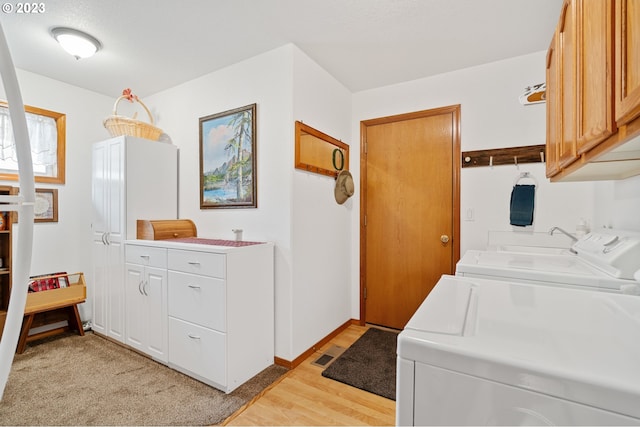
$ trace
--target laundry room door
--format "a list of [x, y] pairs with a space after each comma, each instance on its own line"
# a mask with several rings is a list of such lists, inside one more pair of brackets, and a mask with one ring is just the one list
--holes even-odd
[[370, 120], [361, 122], [361, 316], [364, 322], [401, 330], [434, 286], [442, 274], [453, 274], [460, 254], [459, 237], [460, 105], [441, 108]]

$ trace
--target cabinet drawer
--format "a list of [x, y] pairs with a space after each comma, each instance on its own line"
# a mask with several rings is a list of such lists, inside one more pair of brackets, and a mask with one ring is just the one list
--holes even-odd
[[170, 317], [169, 318], [169, 364], [188, 371], [209, 381], [215, 382], [226, 389], [226, 335], [221, 333]]
[[173, 271], [169, 271], [168, 307], [169, 315], [178, 318], [209, 328], [224, 332], [226, 331], [225, 292], [225, 280]]
[[125, 253], [126, 262], [129, 263], [139, 264], [154, 267], [163, 268], [167, 268], [167, 249], [155, 247], [126, 244]]
[[170, 249], [168, 253], [168, 268], [172, 270], [195, 274], [220, 278], [225, 278], [225, 262], [226, 258], [224, 254], [219, 254], [195, 251]]

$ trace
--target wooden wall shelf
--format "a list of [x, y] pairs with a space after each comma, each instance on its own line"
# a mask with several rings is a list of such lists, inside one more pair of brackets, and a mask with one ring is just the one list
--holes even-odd
[[468, 167], [493, 166], [500, 165], [518, 165], [528, 163], [544, 163], [546, 156], [546, 146], [544, 145], [537, 145], [494, 149], [471, 151], [462, 152], [462, 159], [461, 163], [463, 168]]
[[295, 168], [311, 172], [329, 176], [336, 177], [340, 170], [349, 170], [349, 145], [309, 126], [299, 121], [295, 121]]

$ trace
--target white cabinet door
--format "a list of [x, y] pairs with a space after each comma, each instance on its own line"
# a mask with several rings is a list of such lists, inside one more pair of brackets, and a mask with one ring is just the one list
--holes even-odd
[[166, 297], [167, 291], [167, 273], [166, 269], [147, 267], [143, 289], [146, 301], [146, 312], [145, 321], [147, 326], [147, 330], [145, 346], [145, 352], [155, 358], [166, 363], [168, 361], [167, 348], [167, 301]]
[[142, 265], [126, 263], [126, 283], [125, 287], [126, 291], [126, 344], [140, 351], [144, 351], [145, 346], [146, 300], [142, 289], [144, 282], [144, 268]]
[[94, 248], [93, 261], [94, 308], [92, 330], [124, 343], [124, 300], [122, 231], [120, 231], [124, 191], [122, 187], [122, 140], [108, 140], [101, 143], [94, 143], [92, 157], [92, 232]]
[[105, 278], [107, 281], [106, 285], [108, 299], [107, 304], [107, 336], [120, 342], [124, 342], [125, 336], [125, 297], [123, 251], [123, 244], [111, 242], [107, 246], [107, 264]]
[[142, 265], [126, 263], [126, 344], [163, 362], [167, 363], [167, 319], [166, 300], [167, 274], [166, 270], [160, 268], [146, 267]]
[[169, 280], [168, 299], [171, 303], [169, 309], [169, 315], [204, 327], [226, 332], [226, 304], [225, 281], [221, 279], [202, 276], [173, 271], [169, 271]]
[[125, 335], [124, 265], [123, 229], [124, 183], [123, 177], [124, 165], [124, 140], [119, 139], [107, 141], [106, 154], [108, 158], [105, 165], [107, 169], [106, 175], [107, 179], [107, 226], [105, 238], [107, 248], [107, 278], [108, 282], [107, 329], [107, 336], [124, 343]]
[[226, 338], [225, 334], [178, 319], [169, 317], [169, 346], [170, 350], [169, 359], [170, 365], [176, 369], [194, 376], [208, 383], [215, 383], [217, 388], [227, 391], [226, 358]]
[[92, 330], [103, 335], [107, 335], [107, 294], [108, 280], [106, 271], [106, 255], [107, 247], [101, 240], [93, 241], [93, 269], [92, 273], [93, 295], [93, 309]]
[[142, 245], [134, 245], [128, 244], [126, 248], [126, 311], [125, 315], [127, 336], [126, 344], [164, 363], [168, 363], [167, 344], [167, 290], [166, 249], [149, 247]]
[[[93, 270], [94, 302], [93, 330], [121, 342], [125, 343], [125, 270], [124, 243], [127, 238], [136, 238], [135, 219], [150, 218], [177, 218], [177, 148], [170, 144], [163, 144], [138, 138], [118, 137], [93, 144], [92, 175], [92, 231], [94, 246]], [[138, 338], [135, 332], [132, 337]]]
[[93, 254], [92, 282], [93, 286], [93, 309], [92, 330], [103, 335], [107, 335], [107, 286], [108, 282], [107, 271], [107, 256], [105, 236], [107, 225], [108, 204], [107, 197], [107, 167], [106, 144], [100, 143], [93, 145], [92, 160], [92, 220]]

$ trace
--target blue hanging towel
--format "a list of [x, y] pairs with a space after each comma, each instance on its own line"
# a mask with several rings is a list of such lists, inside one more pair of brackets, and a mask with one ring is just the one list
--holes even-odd
[[516, 226], [527, 226], [533, 224], [535, 189], [535, 185], [514, 185], [511, 195], [510, 208], [510, 224]]

